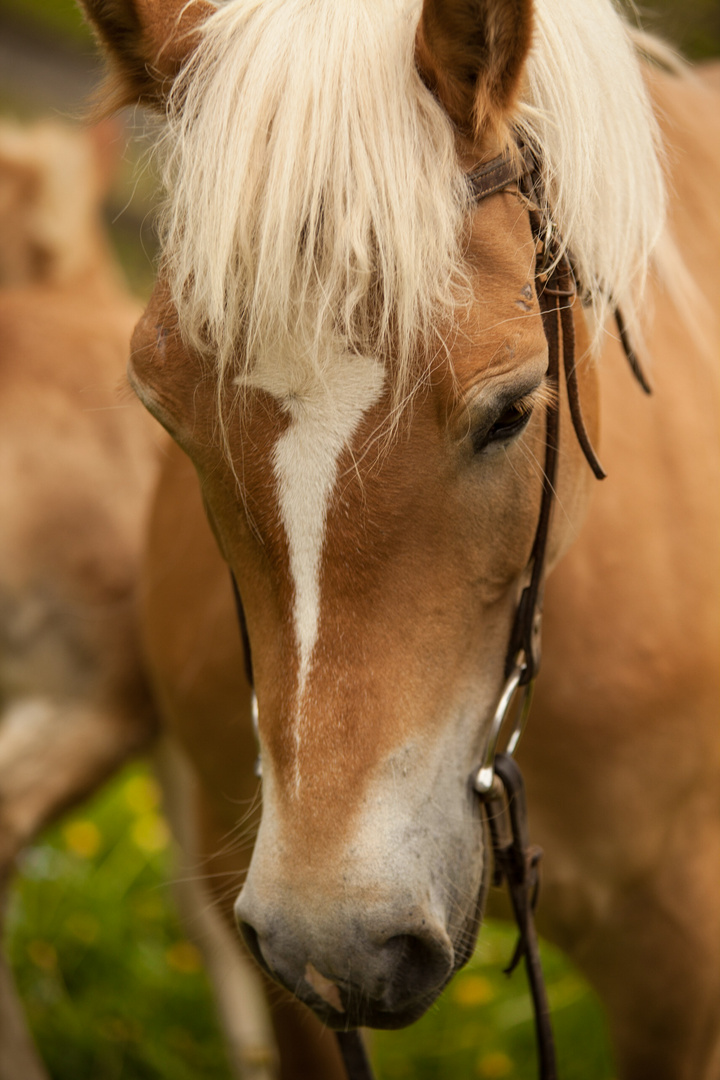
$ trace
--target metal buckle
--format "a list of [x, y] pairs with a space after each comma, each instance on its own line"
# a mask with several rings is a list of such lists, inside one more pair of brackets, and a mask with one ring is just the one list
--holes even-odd
[[[514, 724], [508, 740], [506, 753], [513, 757], [523, 732], [531, 706], [534, 680], [530, 680], [525, 686], [521, 685], [522, 678], [527, 666], [525, 654], [522, 649], [518, 654], [513, 669], [504, 686], [492, 720], [483, 762], [472, 779], [473, 788], [480, 795], [487, 795], [493, 787], [494, 775], [494, 766], [499, 736], [505, 720], [515, 702], [516, 708]], [[520, 696], [519, 701], [515, 701], [519, 691]]]

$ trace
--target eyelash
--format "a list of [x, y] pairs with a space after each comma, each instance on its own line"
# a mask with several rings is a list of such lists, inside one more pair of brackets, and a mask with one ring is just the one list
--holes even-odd
[[474, 439], [474, 449], [476, 454], [493, 443], [508, 441], [520, 432], [527, 424], [537, 402], [537, 393], [533, 392], [508, 404], [502, 413], [490, 428]]

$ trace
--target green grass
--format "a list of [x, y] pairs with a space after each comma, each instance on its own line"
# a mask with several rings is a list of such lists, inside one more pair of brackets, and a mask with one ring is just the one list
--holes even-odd
[[54, 1080], [159, 1080], [196, 1080], [201, 1077], [223, 1080], [228, 1076], [225, 1057], [199, 955], [183, 935], [168, 887], [170, 864], [167, 826], [157, 810], [159, 794], [152, 778], [135, 766], [97, 797], [90, 807], [53, 829], [25, 856], [9, 910], [9, 952], [33, 1032]]
[[[146, 769], [136, 765], [127, 770], [91, 803], [48, 832], [25, 856], [12, 896], [9, 913], [9, 952], [34, 1035], [54, 1080], [230, 1080], [208, 986], [197, 952], [183, 934], [167, 883], [172, 872], [167, 827], [159, 811], [159, 791]], [[483, 929], [476, 956], [421, 1022], [401, 1032], [375, 1033], [371, 1041], [379, 1080], [457, 1080], [507, 1077], [524, 1080], [536, 1077], [532, 1019], [524, 975], [520, 969], [509, 980], [500, 971], [512, 952], [515, 934], [510, 927], [492, 923]], [[563, 1080], [610, 1080], [613, 1071], [601, 1008], [585, 983], [557, 951], [545, 946], [544, 959]]]

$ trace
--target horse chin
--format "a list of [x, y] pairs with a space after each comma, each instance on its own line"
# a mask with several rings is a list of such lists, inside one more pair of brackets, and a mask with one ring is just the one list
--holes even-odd
[[447, 982], [427, 999], [398, 1011], [388, 1011], [366, 1002], [359, 1008], [353, 1009], [352, 1013], [340, 1013], [326, 1006], [318, 1007], [313, 1003], [307, 1002], [323, 1024], [335, 1031], [350, 1030], [359, 1027], [363, 1027], [379, 1030], [397, 1030], [411, 1025], [421, 1018], [438, 997], [447, 984]]
[[316, 1015], [324, 1025], [334, 1030], [347, 1030], [359, 1027], [364, 1027], [381, 1030], [394, 1030], [409, 1026], [419, 1020], [443, 992], [454, 974], [454, 969], [446, 979], [431, 991], [424, 991], [416, 997], [412, 997], [412, 987], [402, 987], [403, 1004], [396, 1007], [388, 1007], [387, 1001], [375, 1001], [364, 996], [357, 987], [345, 986], [339, 981], [335, 984], [340, 994], [341, 1009], [334, 1008], [312, 992], [301, 999]]

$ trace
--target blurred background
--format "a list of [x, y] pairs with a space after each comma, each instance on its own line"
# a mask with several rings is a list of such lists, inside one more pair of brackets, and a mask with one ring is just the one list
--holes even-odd
[[[53, 1080], [229, 1080], [229, 1072], [199, 954], [181, 928], [168, 884], [173, 874], [169, 832], [163, 816], [159, 789], [147, 765], [140, 761], [124, 771], [93, 800], [50, 830], [23, 856], [9, 906], [7, 947], [35, 1038]], [[536, 1076], [532, 1019], [523, 971], [506, 980], [500, 971], [514, 948], [513, 930], [492, 923], [482, 932], [476, 957], [424, 1019], [407, 1031], [377, 1034], [373, 1039], [373, 1053], [380, 1079], [455, 1080], [510, 1077], [523, 1080]], [[0, 0], [0, 116], [25, 121], [48, 116], [80, 124], [101, 70], [91, 38], [71, 0]], [[133, 292], [142, 299], [150, 292], [156, 246], [153, 228], [156, 183], [142, 134], [142, 118], [129, 114], [117, 129], [117, 172], [105, 212], [114, 247]], [[557, 951], [547, 947], [544, 956], [563, 1080], [611, 1080], [614, 1072], [602, 1011], [591, 989]], [[645, 28], [661, 35], [695, 61], [720, 55], [720, 0], [657, 0], [635, 13]]]

